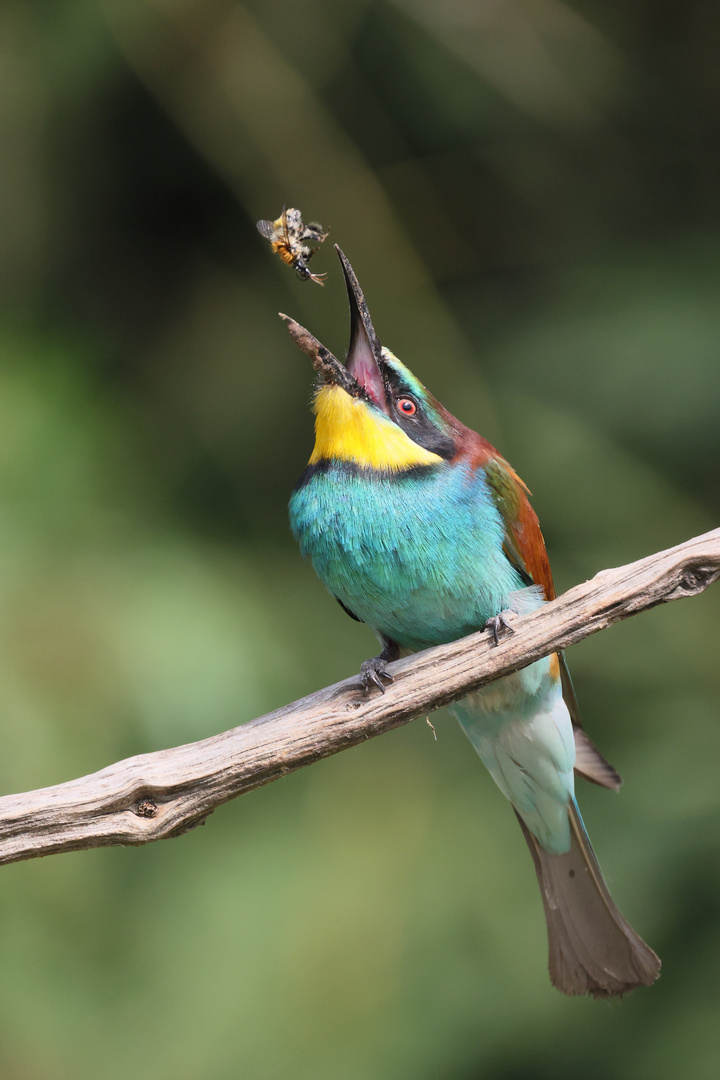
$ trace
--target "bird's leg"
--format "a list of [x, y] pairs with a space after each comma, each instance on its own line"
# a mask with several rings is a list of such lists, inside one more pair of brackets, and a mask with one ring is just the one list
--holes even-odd
[[504, 612], [489, 618], [486, 622], [484, 627], [492, 636], [495, 645], [499, 644], [500, 638], [506, 634], [510, 634], [514, 632], [513, 628]]
[[386, 669], [387, 663], [397, 660], [400, 655], [400, 648], [396, 642], [383, 637], [381, 640], [383, 644], [383, 650], [379, 655], [363, 662], [361, 666], [360, 675], [363, 691], [367, 696], [374, 686], [379, 688], [381, 692], [385, 693], [384, 679], [388, 684], [394, 679]]

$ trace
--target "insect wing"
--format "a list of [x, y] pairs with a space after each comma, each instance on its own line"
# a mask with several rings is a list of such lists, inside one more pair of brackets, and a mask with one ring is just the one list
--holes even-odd
[[268, 220], [259, 220], [256, 224], [258, 232], [264, 237], [269, 240], [273, 240], [275, 237], [275, 222]]

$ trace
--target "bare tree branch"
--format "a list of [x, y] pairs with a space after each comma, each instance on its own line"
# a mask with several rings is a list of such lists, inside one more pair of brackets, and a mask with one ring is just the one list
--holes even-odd
[[514, 631], [494, 647], [486, 633], [475, 633], [462, 640], [425, 651], [390, 665], [394, 680], [384, 695], [361, 696], [357, 678], [349, 679], [232, 730], [198, 742], [126, 759], [88, 776], [56, 786], [0, 798], [0, 863], [97, 846], [141, 844], [181, 834], [203, 821], [218, 806], [242, 793], [427, 713], [559, 649], [563, 649], [620, 620], [661, 603], [698, 594], [720, 577], [720, 528], [621, 568], [605, 570], [530, 615], [511, 619]]

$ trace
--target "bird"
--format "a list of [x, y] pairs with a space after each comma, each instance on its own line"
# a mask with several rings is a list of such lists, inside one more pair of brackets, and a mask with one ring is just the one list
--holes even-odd
[[[290, 529], [321, 581], [351, 618], [368, 625], [382, 646], [380, 654], [363, 662], [360, 673], [363, 694], [381, 693], [393, 679], [386, 665], [399, 657], [488, 628], [495, 642], [512, 630], [508, 613], [525, 614], [554, 599], [555, 591], [544, 540], [524, 482], [497, 450], [484, 438], [454, 417], [377, 337], [361, 287], [347, 257], [336, 245], [346, 284], [351, 315], [350, 345], [344, 364], [297, 322], [283, 314], [293, 340], [310, 356], [320, 381], [314, 393], [315, 444], [307, 466], [290, 496]], [[575, 797], [574, 773], [617, 791], [621, 779], [582, 729], [575, 695], [563, 654], [557, 652], [466, 696], [450, 708], [500, 790], [512, 805], [533, 860], [547, 921], [550, 983], [566, 994], [608, 998], [654, 983], [660, 972], [660, 959], [627, 922], [612, 899], [589, 840]]]

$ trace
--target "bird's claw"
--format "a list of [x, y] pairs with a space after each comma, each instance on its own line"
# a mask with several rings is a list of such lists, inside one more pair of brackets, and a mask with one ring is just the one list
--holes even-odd
[[510, 634], [514, 632], [513, 628], [506, 617], [505, 613], [501, 613], [488, 619], [485, 624], [484, 629], [490, 633], [493, 639], [494, 644], [498, 645], [501, 637], [507, 633]]
[[386, 689], [383, 680], [389, 683], [393, 682], [393, 677], [387, 670], [387, 663], [382, 657], [374, 657], [363, 662], [361, 666], [360, 677], [363, 690], [366, 695], [376, 686], [383, 694]]

